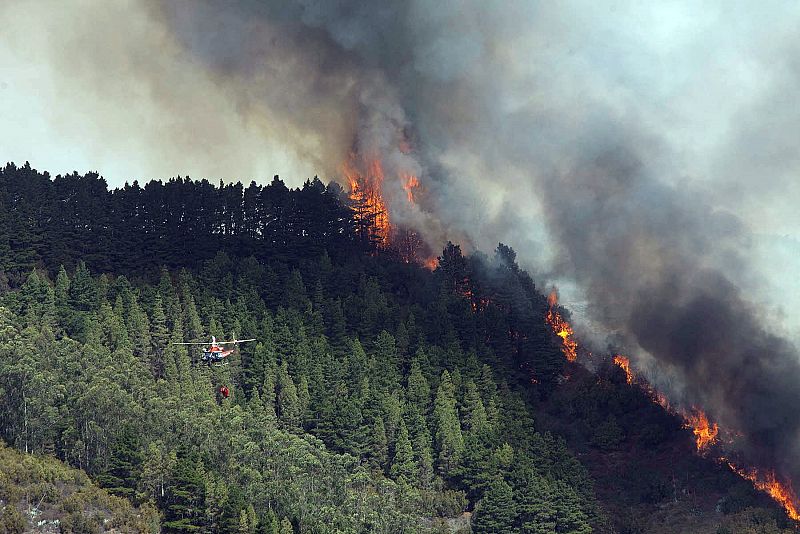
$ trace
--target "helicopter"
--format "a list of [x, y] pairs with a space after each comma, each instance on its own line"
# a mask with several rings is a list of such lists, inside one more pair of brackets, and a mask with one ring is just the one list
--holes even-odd
[[[233, 333], [233, 341], [217, 341], [213, 335], [211, 338], [211, 343], [203, 342], [174, 342], [173, 345], [204, 345], [202, 356], [200, 361], [208, 364], [209, 367], [213, 365], [218, 366], [227, 365], [227, 358], [234, 352], [236, 345], [246, 342], [256, 341], [256, 338], [244, 339], [238, 340]], [[224, 345], [233, 345], [233, 348], [227, 349], [223, 348]]]

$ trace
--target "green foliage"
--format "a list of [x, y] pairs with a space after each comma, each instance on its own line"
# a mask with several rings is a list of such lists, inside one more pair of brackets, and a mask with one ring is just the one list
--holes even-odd
[[607, 419], [597, 426], [592, 439], [594, 444], [598, 447], [605, 450], [613, 450], [623, 440], [622, 430], [613, 415], [609, 415]]
[[0, 534], [22, 534], [25, 530], [26, 526], [26, 522], [23, 516], [14, 504], [6, 504], [3, 508], [0, 514]]
[[796, 529], [788, 528], [783, 528], [779, 525], [778, 520], [772, 512], [763, 509], [747, 508], [747, 509], [725, 518], [717, 529], [715, 534], [788, 534], [791, 532], [796, 532]]
[[[157, 509], [165, 532], [423, 532], [476, 506], [476, 531], [556, 524], [580, 532], [595, 505], [587, 473], [558, 440], [536, 432], [528, 374], [555, 376], [564, 362], [542, 320], [545, 303], [527, 275], [516, 266], [513, 250], [500, 245], [494, 258], [464, 255], [450, 244], [433, 274], [377, 249], [362, 216], [348, 207], [339, 187], [311, 180], [302, 189], [290, 190], [277, 178], [267, 186], [219, 185], [179, 179], [110, 191], [96, 175], [46, 178], [32, 170], [7, 166], [0, 174], [0, 201], [15, 195], [27, 201], [0, 212], [0, 225], [20, 227], [13, 238], [0, 240], [15, 255], [2, 266], [11, 270], [14, 290], [0, 297], [0, 396], [0, 436], [17, 449], [54, 455], [80, 468], [110, 492], [138, 504], [142, 530], [150, 529]], [[225, 367], [194, 366], [198, 349], [173, 344], [235, 334], [259, 341], [239, 346]], [[102, 518], [83, 492], [64, 504], [65, 529], [90, 532]], [[34, 207], [49, 217], [50, 226], [40, 229], [29, 216]], [[527, 484], [543, 488], [539, 501], [526, 493]], [[215, 395], [221, 385], [229, 387], [232, 397], [225, 401]], [[529, 475], [518, 472], [523, 458], [530, 458]], [[37, 189], [58, 192], [58, 197], [32, 194]], [[56, 210], [49, 198], [68, 199]], [[550, 505], [556, 519], [540, 511]], [[109, 273], [94, 279], [90, 271]]]
[[395, 453], [391, 468], [391, 475], [394, 479], [407, 484], [413, 481], [417, 472], [417, 466], [415, 462], [414, 452], [405, 423], [401, 422], [397, 441], [395, 447]]
[[517, 513], [516, 504], [513, 498], [512, 487], [503, 480], [497, 480], [492, 483], [479, 503], [473, 525], [473, 529], [476, 534], [501, 534], [513, 531]]
[[66, 466], [62, 462], [47, 456], [24, 455], [6, 447], [0, 441], [0, 502], [0, 533], [12, 533], [17, 534], [34, 530], [35, 526], [28, 523], [34, 519], [20, 510], [35, 510], [38, 518], [58, 518], [62, 532], [78, 533], [99, 532], [101, 524], [119, 531], [143, 533], [154, 533], [158, 531], [158, 514], [153, 508], [146, 505], [135, 509], [128, 500], [116, 497], [92, 484], [84, 473]]
[[410, 404], [416, 409], [419, 414], [425, 415], [429, 412], [431, 391], [429, 384], [421, 369], [420, 361], [422, 358], [418, 355], [412, 362], [407, 381], [407, 397]]
[[288, 372], [288, 366], [284, 360], [279, 368], [278, 372], [277, 389], [277, 401], [278, 415], [281, 421], [291, 427], [295, 427], [299, 426], [301, 415], [301, 407], [294, 382]]
[[[386, 435], [385, 427], [382, 417], [377, 417], [373, 424], [370, 436], [370, 441], [368, 454], [370, 464], [374, 469], [383, 470], [387, 463], [388, 457], [388, 441]], [[393, 472], [393, 477], [397, 478]], [[407, 432], [406, 437], [407, 440]]]
[[452, 476], [459, 465], [464, 446], [458, 415], [456, 411], [456, 403], [454, 387], [449, 374], [446, 369], [442, 374], [440, 384], [437, 391], [434, 410], [434, 419], [436, 431], [435, 435], [438, 454], [438, 470], [444, 476]]

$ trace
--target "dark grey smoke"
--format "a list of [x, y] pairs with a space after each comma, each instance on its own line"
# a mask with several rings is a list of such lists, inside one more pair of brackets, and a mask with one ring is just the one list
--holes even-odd
[[[161, 7], [180, 43], [222, 78], [246, 85], [244, 109], [263, 100], [306, 122], [301, 128], [324, 128], [333, 105], [346, 126], [331, 132], [331, 141], [342, 148], [381, 154], [390, 175], [406, 171], [420, 175], [426, 189], [420, 206], [408, 206], [398, 182], [387, 181], [386, 194], [394, 220], [418, 227], [436, 247], [446, 238], [467, 240], [483, 248], [505, 239], [563, 278], [574, 282], [588, 301], [588, 318], [625, 339], [635, 362], [672, 378], [673, 396], [686, 406], [699, 405], [724, 426], [742, 434], [732, 448], [758, 465], [772, 466], [799, 483], [800, 365], [795, 347], [770, 329], [765, 310], [744, 293], [758, 284], [750, 265], [751, 230], [733, 211], [738, 203], [729, 186], [716, 197], [717, 180], [685, 174], [713, 169], [685, 162], [692, 151], [674, 140], [681, 129], [654, 111], [654, 104], [669, 105], [673, 81], [646, 63], [636, 64], [613, 25], [616, 16], [597, 9], [581, 11], [530, 2], [376, 2], [299, 0], [295, 2], [165, 2]], [[664, 95], [637, 89], [636, 85], [664, 82]], [[633, 10], [634, 14], [665, 17], [667, 34], [673, 14]], [[726, 52], [709, 63], [709, 69], [737, 56]], [[670, 63], [669, 56], [657, 56], [657, 35], [651, 61]], [[413, 142], [412, 153], [399, 150], [403, 139]], [[324, 120], [317, 124], [306, 109], [318, 110]], [[689, 114], [694, 111], [688, 103], [671, 111]], [[729, 36], [714, 34], [712, 42], [727, 44]], [[609, 5], [609, 9], [631, 10], [629, 3]], [[691, 150], [702, 148], [705, 141], [698, 137]], [[643, 79], [624, 79], [639, 70]], [[784, 130], [797, 124], [788, 118]], [[691, 5], [682, 6], [693, 17]]]

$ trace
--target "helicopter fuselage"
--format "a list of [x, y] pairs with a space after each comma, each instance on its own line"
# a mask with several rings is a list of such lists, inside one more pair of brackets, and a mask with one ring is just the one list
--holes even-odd
[[229, 356], [233, 353], [233, 349], [228, 350], [224, 350], [217, 346], [212, 346], [203, 351], [202, 361], [215, 362], [221, 361]]

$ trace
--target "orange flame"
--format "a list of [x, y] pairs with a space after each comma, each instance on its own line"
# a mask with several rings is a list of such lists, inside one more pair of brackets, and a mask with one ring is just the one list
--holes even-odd
[[[754, 487], [766, 493], [781, 506], [792, 520], [800, 521], [800, 511], [797, 504], [800, 500], [789, 482], [780, 482], [774, 471], [763, 471], [753, 468], [740, 467], [724, 457], [717, 459], [729, 466], [732, 471], [753, 483]], [[691, 429], [695, 437], [697, 451], [703, 454], [717, 441], [720, 430], [717, 422], [710, 422], [706, 414], [699, 408], [693, 407], [690, 414], [683, 410], [676, 411], [683, 418], [686, 428]], [[547, 315], [547, 322], [563, 342], [562, 350], [570, 361], [574, 361], [578, 343], [572, 339], [573, 331], [554, 309], [558, 301], [555, 289], [548, 296], [549, 311]], [[628, 384], [635, 382], [666, 410], [676, 413], [666, 396], [645, 381], [637, 377], [630, 365], [630, 360], [622, 355], [614, 355], [613, 362], [625, 371]]]
[[[388, 208], [383, 196], [385, 173], [381, 160], [377, 157], [365, 157], [353, 150], [341, 167], [341, 172], [350, 189], [349, 196], [351, 200], [358, 232], [377, 243], [379, 248], [386, 249], [396, 244], [398, 252], [408, 261], [416, 261], [431, 269], [435, 268], [434, 259], [424, 261], [416, 256], [419, 239], [416, 233], [408, 229], [402, 230], [391, 224]], [[405, 192], [409, 203], [416, 204], [421, 185], [419, 178], [414, 174], [400, 172], [396, 178]]]
[[557, 293], [554, 289], [548, 296], [549, 311], [546, 316], [546, 321], [556, 335], [562, 339], [562, 351], [569, 362], [574, 362], [577, 358], [578, 343], [574, 338], [574, 332], [570, 324], [562, 318], [558, 311], [554, 309], [558, 301]]
[[405, 175], [402, 177], [403, 181], [403, 188], [406, 192], [409, 203], [415, 204], [415, 199], [414, 194], [416, 189], [418, 189], [420, 185], [419, 181], [417, 177], [413, 175]]
[[388, 212], [382, 196], [382, 186], [384, 178], [383, 168], [379, 159], [373, 159], [368, 162], [364, 171], [360, 171], [356, 162], [357, 156], [352, 152], [350, 158], [342, 165], [342, 172], [350, 187], [350, 197], [356, 205], [356, 221], [360, 223], [369, 223], [377, 238], [379, 246], [388, 246], [390, 227]]
[[555, 307], [558, 303], [558, 296], [556, 291], [554, 288], [548, 295], [547, 299], [549, 307], [551, 308]]
[[[793, 520], [800, 521], [800, 511], [797, 506], [798, 497], [789, 483], [783, 483], [779, 481], [774, 471], [760, 471], [754, 468], [742, 468], [721, 456], [719, 460], [729, 466], [732, 471], [751, 482], [757, 489], [766, 493], [774, 500], [783, 507], [788, 516]], [[686, 427], [691, 429], [695, 437], [697, 451], [703, 455], [713, 444], [717, 442], [720, 430], [717, 422], [710, 422], [706, 414], [699, 408], [693, 407], [691, 413], [679, 410], [679, 414], [684, 419]], [[615, 364], [625, 370], [629, 383], [636, 381], [653, 396], [653, 399], [666, 409], [672, 411], [667, 397], [642, 380], [638, 379], [630, 367], [629, 359], [621, 355], [616, 355], [613, 360]]]
[[717, 423], [710, 424], [705, 413], [697, 407], [692, 407], [692, 413], [683, 415], [686, 421], [686, 426], [692, 430], [696, 438], [696, 444], [698, 452], [703, 452], [716, 442], [719, 430]]
[[783, 507], [789, 517], [796, 521], [800, 521], [800, 514], [797, 507], [798, 498], [790, 484], [778, 481], [774, 471], [759, 472], [757, 469], [747, 469], [739, 467], [724, 458], [721, 458], [732, 470], [742, 477], [752, 482], [756, 488], [767, 493], [777, 502]]
[[613, 358], [613, 362], [618, 366], [623, 369], [626, 375], [626, 380], [628, 384], [633, 384], [634, 376], [630, 368], [630, 362], [628, 358], [622, 355], [615, 355]]

